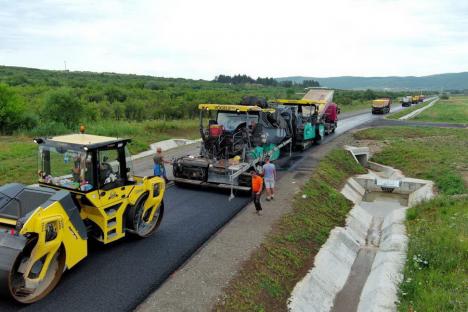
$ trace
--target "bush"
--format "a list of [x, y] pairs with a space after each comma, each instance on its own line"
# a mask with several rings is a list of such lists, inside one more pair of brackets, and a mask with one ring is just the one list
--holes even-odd
[[4, 84], [0, 84], [0, 133], [11, 133], [20, 127], [22, 122], [24, 118], [24, 106], [22, 102], [10, 88]]
[[449, 98], [448, 94], [445, 93], [441, 95], [440, 98], [441, 99], [446, 100], [450, 99]]
[[63, 123], [52, 121], [53, 122], [42, 123], [33, 129], [24, 134], [34, 137], [43, 136], [51, 136], [65, 134], [69, 133], [70, 131]]
[[60, 89], [58, 90], [49, 92], [46, 97], [45, 102], [42, 108], [42, 113], [41, 111], [42, 118], [46, 123], [53, 121], [64, 124], [66, 126], [70, 127], [78, 124], [82, 116], [84, 108], [83, 105], [77, 97], [73, 94], [72, 90], [68, 89]]

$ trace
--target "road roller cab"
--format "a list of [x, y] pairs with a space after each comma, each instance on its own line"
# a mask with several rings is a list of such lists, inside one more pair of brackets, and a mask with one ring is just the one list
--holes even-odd
[[45, 297], [57, 284], [64, 270], [73, 267], [87, 256], [88, 250], [87, 240], [91, 237], [105, 244], [110, 243], [122, 238], [128, 233], [141, 237], [147, 237], [155, 231], [161, 222], [164, 210], [163, 199], [165, 187], [164, 180], [158, 177], [138, 177], [133, 174], [132, 161], [126, 145], [131, 140], [83, 134], [84, 133], [47, 138], [37, 138], [33, 141], [38, 144], [38, 185], [28, 186], [17, 183], [8, 184], [0, 187], [0, 293], [11, 296], [16, 300], [23, 303], [32, 303]]

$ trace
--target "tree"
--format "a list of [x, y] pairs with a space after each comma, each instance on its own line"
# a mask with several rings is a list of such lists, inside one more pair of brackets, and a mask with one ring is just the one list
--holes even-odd
[[320, 87], [320, 85], [318, 81], [312, 80], [304, 80], [302, 83], [302, 85], [304, 88], [309, 87]]
[[369, 89], [367, 89], [364, 94], [364, 98], [367, 100], [372, 100], [376, 98], [377, 97], [374, 91]]
[[16, 95], [9, 87], [3, 84], [0, 84], [0, 133], [10, 133], [19, 128], [23, 119], [24, 115], [24, 106], [20, 99]]
[[42, 119], [55, 121], [63, 124], [68, 127], [77, 126], [79, 121], [82, 116], [84, 109], [83, 105], [77, 96], [74, 95], [71, 89], [64, 88], [49, 92], [46, 97], [41, 113]]
[[281, 80], [280, 85], [287, 88], [291, 88], [293, 86], [293, 82], [289, 80], [285, 80], [287, 81], [282, 81]]
[[124, 102], [127, 98], [126, 94], [120, 89], [119, 89], [116, 87], [113, 86], [109, 88], [103, 93], [106, 95], [108, 101], [111, 103], [116, 102], [114, 101]]

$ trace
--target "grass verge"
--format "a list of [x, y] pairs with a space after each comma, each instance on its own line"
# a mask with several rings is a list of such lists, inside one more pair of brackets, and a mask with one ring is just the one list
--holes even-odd
[[371, 101], [365, 101], [355, 100], [349, 105], [340, 105], [340, 103], [338, 103], [340, 109], [342, 113], [345, 113], [357, 111], [367, 109], [370, 111], [371, 109]]
[[464, 193], [468, 179], [468, 129], [456, 129], [421, 127], [380, 127], [361, 131], [355, 134], [355, 138], [359, 140], [367, 140], [366, 144], [372, 144], [369, 140], [384, 145], [384, 149], [373, 157], [376, 162], [392, 166], [403, 171], [407, 176], [433, 180], [440, 192], [448, 195]]
[[413, 118], [414, 121], [439, 122], [457, 123], [468, 124], [468, 96], [456, 96], [458, 97], [453, 97], [447, 100], [440, 100], [435, 104], [431, 107], [422, 112]]
[[435, 199], [412, 208], [407, 213], [407, 227], [410, 238], [407, 257], [407, 261], [404, 271], [404, 280], [400, 286], [399, 299], [400, 299], [399, 310], [403, 312], [412, 311], [468, 311], [468, 196], [455, 198], [446, 196], [440, 196]]
[[344, 225], [346, 215], [353, 205], [338, 191], [349, 176], [364, 172], [363, 168], [358, 165], [348, 153], [342, 150], [332, 150], [320, 163], [313, 174], [300, 193], [293, 198], [293, 212], [282, 217], [264, 242], [243, 266], [241, 270], [226, 288], [224, 300], [215, 307], [215, 311], [287, 311], [286, 304], [292, 290], [296, 284], [312, 266], [314, 257], [322, 245], [328, 238], [330, 230], [337, 226]]
[[406, 224], [409, 237], [408, 255], [404, 270], [404, 281], [400, 286], [398, 311], [468, 311], [468, 196], [468, 130], [464, 129], [392, 127], [382, 127], [362, 131], [355, 134], [356, 139], [365, 139], [367, 144], [372, 144], [372, 140], [381, 145], [382, 150], [373, 157], [375, 161], [401, 169], [408, 176], [434, 180], [440, 195], [430, 201], [422, 203], [408, 210]]
[[388, 119], [398, 119], [416, 110], [428, 105], [428, 104], [432, 103], [432, 101], [428, 101], [416, 105], [412, 105], [412, 106], [397, 112], [391, 114], [386, 117]]
[[[118, 122], [114, 121], [103, 121], [86, 124], [86, 133], [116, 137], [125, 137], [132, 138], [132, 142], [130, 145], [130, 151], [134, 154], [147, 150], [150, 144], [156, 142], [172, 138], [186, 138], [191, 139], [199, 137], [198, 120], [176, 120], [172, 121], [158, 120], [153, 121], [135, 122], [122, 121]], [[28, 132], [23, 133], [13, 136], [0, 136], [0, 179], [0, 185], [12, 182], [18, 182], [27, 184], [36, 183], [37, 159], [37, 146], [33, 143], [32, 138], [39, 136], [49, 136], [73, 132], [63, 127], [53, 127], [49, 130], [50, 124], [45, 127], [40, 127]]]

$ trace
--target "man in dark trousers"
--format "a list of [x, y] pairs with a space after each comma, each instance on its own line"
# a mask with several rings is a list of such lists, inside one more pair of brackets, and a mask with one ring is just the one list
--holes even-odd
[[252, 181], [252, 195], [256, 210], [256, 212], [259, 216], [262, 209], [261, 205], [260, 200], [261, 193], [263, 189], [263, 179], [260, 175], [256, 174], [258, 173], [254, 170], [251, 171]]

